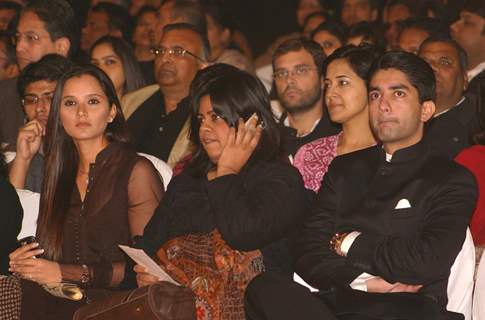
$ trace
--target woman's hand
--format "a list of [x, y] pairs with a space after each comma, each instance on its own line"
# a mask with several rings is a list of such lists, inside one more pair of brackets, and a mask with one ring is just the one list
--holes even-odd
[[134, 271], [136, 272], [136, 276], [138, 287], [140, 287], [156, 283], [160, 281], [157, 277], [149, 273], [148, 272], [147, 268], [143, 267], [145, 266], [139, 265], [138, 264], [134, 266]]
[[235, 128], [230, 128], [228, 140], [217, 163], [217, 177], [229, 174], [237, 174], [247, 162], [257, 146], [261, 137], [262, 129], [261, 125], [257, 125], [258, 119], [257, 117], [253, 117], [246, 126], [242, 119], [239, 119], [238, 123], [237, 134]]
[[46, 259], [36, 258], [36, 256], [42, 254], [44, 250], [38, 248], [38, 243], [33, 243], [20, 247], [9, 255], [10, 263], [9, 271], [17, 274], [26, 279], [34, 281], [40, 284], [57, 283], [62, 281], [62, 276], [60, 267], [58, 263], [47, 260]]
[[18, 137], [17, 138], [16, 157], [21, 160], [30, 162], [33, 157], [39, 150], [42, 143], [42, 138], [45, 134], [45, 127], [37, 120], [32, 120], [19, 129]]

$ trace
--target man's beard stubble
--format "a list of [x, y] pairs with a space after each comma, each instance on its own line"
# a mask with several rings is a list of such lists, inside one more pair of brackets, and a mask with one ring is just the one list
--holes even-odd
[[320, 99], [322, 94], [322, 89], [319, 85], [315, 85], [310, 91], [309, 89], [307, 95], [303, 94], [300, 99], [296, 103], [292, 104], [287, 103], [284, 98], [284, 94], [287, 90], [297, 90], [301, 92], [303, 91], [293, 87], [287, 87], [282, 95], [278, 95], [279, 100], [283, 108], [290, 114], [294, 114], [303, 113], [306, 111], [311, 110]]

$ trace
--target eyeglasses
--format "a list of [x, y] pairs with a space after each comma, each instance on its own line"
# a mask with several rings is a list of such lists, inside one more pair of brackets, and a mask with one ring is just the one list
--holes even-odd
[[13, 43], [16, 45], [24, 38], [27, 43], [31, 44], [38, 43], [41, 38], [42, 37], [32, 32], [28, 32], [23, 34], [19, 33], [16, 33], [13, 37]]
[[278, 70], [273, 73], [273, 78], [276, 80], [280, 80], [287, 79], [290, 75], [296, 77], [301, 78], [307, 76], [310, 71], [315, 69], [316, 68], [310, 66], [304, 65], [297, 65], [293, 70], [281, 69]]
[[45, 104], [46, 104], [50, 105], [52, 101], [53, 96], [53, 92], [46, 92], [48, 93], [43, 93], [40, 97], [34, 94], [28, 94], [23, 97], [21, 101], [23, 106], [26, 107], [24, 106], [36, 105], [41, 101]]
[[167, 53], [171, 56], [178, 57], [183, 57], [187, 55], [191, 56], [202, 62], [205, 62], [205, 60], [189, 51], [181, 47], [176, 47], [168, 48], [164, 47], [160, 47], [158, 48], [154, 48], [150, 49], [150, 52], [157, 56], [162, 55], [162, 56], [166, 53]]

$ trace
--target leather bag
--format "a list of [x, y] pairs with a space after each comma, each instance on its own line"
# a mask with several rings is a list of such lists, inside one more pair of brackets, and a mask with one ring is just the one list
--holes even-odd
[[189, 288], [178, 286], [168, 282], [161, 282], [154, 284], [138, 288], [129, 292], [122, 292], [104, 300], [87, 305], [79, 309], [74, 315], [73, 320], [178, 320], [192, 320], [196, 319], [195, 308], [195, 298], [193, 293]]

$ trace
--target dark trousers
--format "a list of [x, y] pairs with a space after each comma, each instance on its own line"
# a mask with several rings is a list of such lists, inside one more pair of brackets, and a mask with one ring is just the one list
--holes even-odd
[[464, 319], [463, 315], [446, 311], [432, 300], [419, 294], [403, 293], [376, 294], [353, 290], [347, 290], [335, 291], [324, 294], [313, 294], [306, 288], [281, 276], [270, 273], [265, 273], [254, 279], [247, 288], [245, 303], [247, 320], [281, 320], [292, 319], [345, 320], [454, 320]]

